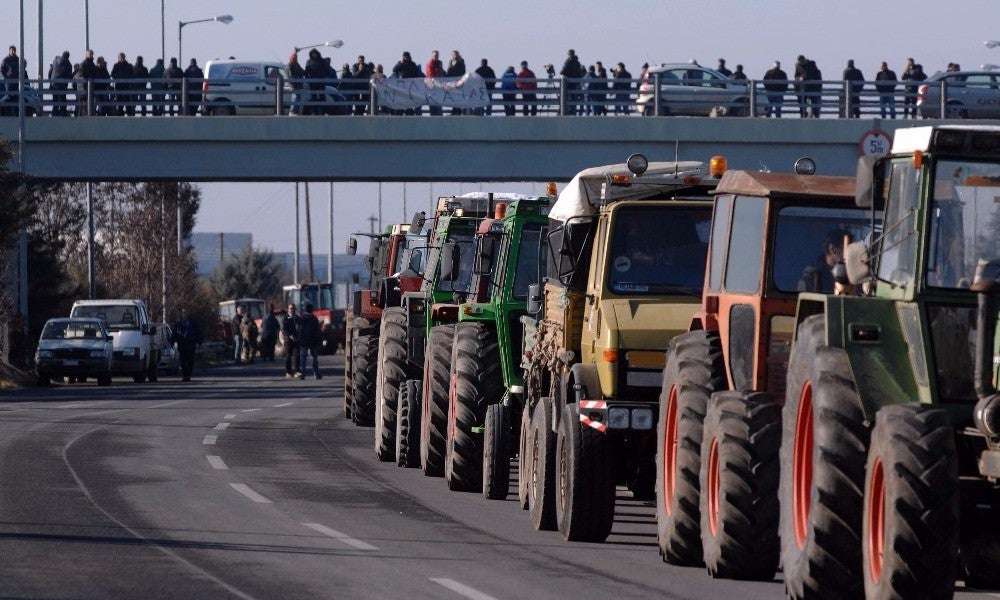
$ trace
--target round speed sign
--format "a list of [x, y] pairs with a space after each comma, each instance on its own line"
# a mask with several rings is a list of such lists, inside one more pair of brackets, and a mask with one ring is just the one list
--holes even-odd
[[891, 141], [889, 137], [885, 132], [878, 130], [870, 130], [863, 135], [859, 142], [859, 154], [863, 156], [880, 156], [887, 155], [891, 149]]

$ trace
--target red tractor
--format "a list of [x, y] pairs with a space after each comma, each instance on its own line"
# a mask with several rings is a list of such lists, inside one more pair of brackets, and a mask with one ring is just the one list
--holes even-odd
[[329, 283], [303, 283], [293, 285], [283, 286], [285, 305], [294, 304], [302, 311], [307, 305], [313, 306], [313, 314], [320, 321], [322, 338], [322, 352], [333, 355], [343, 343], [345, 335], [345, 310], [335, 306], [333, 285]]

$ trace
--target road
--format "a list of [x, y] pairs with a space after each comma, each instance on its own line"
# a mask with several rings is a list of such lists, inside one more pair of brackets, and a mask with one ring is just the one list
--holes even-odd
[[[588, 598], [767, 599], [783, 597], [783, 584], [713, 581], [700, 569], [675, 568], [662, 563], [656, 550], [653, 506], [620, 493], [613, 535], [606, 544], [566, 544], [556, 532], [535, 532], [514, 501], [485, 501], [480, 495], [449, 493], [442, 481], [374, 460], [371, 429], [359, 429], [343, 418], [340, 357], [324, 359], [328, 378], [289, 382], [277, 366], [225, 367], [198, 374], [191, 384], [166, 377], [156, 384], [138, 385], [117, 380], [112, 388], [81, 385], [3, 392], [0, 398], [0, 598], [34, 599], [125, 598], [427, 598], [484, 600], [514, 598]], [[961, 599], [996, 597], [1000, 594], [960, 593]]]

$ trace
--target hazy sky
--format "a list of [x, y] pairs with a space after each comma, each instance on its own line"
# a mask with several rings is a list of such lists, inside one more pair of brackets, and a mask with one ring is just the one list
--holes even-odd
[[[360, 53], [389, 69], [404, 49], [422, 63], [431, 49], [460, 50], [471, 66], [486, 56], [498, 70], [526, 59], [535, 67], [563, 60], [567, 48], [575, 48], [585, 63], [623, 61], [635, 75], [641, 63], [695, 60], [713, 67], [718, 57], [727, 57], [730, 67], [742, 62], [748, 75], [759, 77], [776, 58], [789, 67], [800, 52], [816, 60], [827, 79], [838, 77], [847, 58], [853, 58], [866, 75], [872, 75], [883, 59], [898, 71], [907, 56], [914, 56], [930, 74], [952, 60], [970, 68], [986, 62], [1000, 63], [1000, 50], [987, 50], [981, 42], [1000, 37], [1000, 3], [995, 0], [960, 0], [949, 3], [925, 0], [839, 1], [807, 2], [800, 0], [614, 0], [507, 0], [503, 2], [363, 0], [348, 3], [325, 0], [166, 0], [167, 56], [177, 55], [177, 21], [233, 14], [233, 24], [204, 23], [185, 28], [184, 55], [200, 60], [232, 55], [239, 58], [286, 60], [292, 47], [341, 37], [346, 45], [334, 53], [334, 65], [352, 61]], [[282, 251], [294, 247], [293, 187], [288, 184], [204, 185], [205, 200], [197, 229], [204, 231], [249, 231], [263, 244]], [[118, 51], [144, 56], [150, 66], [160, 54], [160, 0], [90, 0], [91, 46], [111, 62]], [[69, 50], [76, 61], [84, 49], [84, 0], [45, 0], [45, 64], [61, 50]], [[337, 249], [349, 231], [368, 228], [364, 219], [374, 210], [375, 184], [338, 184]], [[27, 57], [31, 76], [37, 72], [37, 0], [25, 0]], [[17, 0], [3, 0], [4, 18], [0, 19], [0, 42], [16, 44], [18, 37]], [[385, 214], [400, 215], [401, 185], [384, 185]], [[318, 198], [312, 214], [325, 228], [327, 185], [315, 185]], [[412, 197], [427, 201], [427, 184], [412, 184]], [[441, 184], [434, 191], [453, 192], [460, 188]], [[326, 234], [316, 236], [325, 249]]]

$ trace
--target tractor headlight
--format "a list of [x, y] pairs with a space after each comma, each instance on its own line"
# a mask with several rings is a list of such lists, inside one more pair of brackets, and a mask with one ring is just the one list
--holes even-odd
[[637, 408], [632, 411], [631, 418], [631, 425], [633, 429], [640, 430], [648, 430], [653, 428], [653, 411], [649, 408]]
[[627, 429], [629, 426], [629, 409], [625, 408], [610, 408], [608, 411], [608, 419], [607, 426], [612, 429]]

